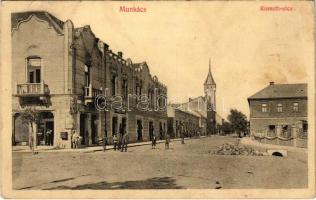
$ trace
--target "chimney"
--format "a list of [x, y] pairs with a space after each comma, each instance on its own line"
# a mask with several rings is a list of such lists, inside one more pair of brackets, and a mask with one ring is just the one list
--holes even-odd
[[109, 50], [109, 45], [105, 43], [104, 42], [104, 46], [105, 50]]
[[121, 59], [123, 57], [123, 53], [120, 51], [119, 50], [118, 55]]
[[274, 82], [272, 81], [271, 80], [270, 85], [274, 85]]

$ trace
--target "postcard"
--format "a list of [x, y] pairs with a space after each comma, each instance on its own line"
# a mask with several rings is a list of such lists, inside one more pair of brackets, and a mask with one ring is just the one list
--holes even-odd
[[179, 199], [198, 198], [315, 198], [315, 72], [314, 1], [3, 1], [1, 5], [1, 74], [1, 193], [3, 198], [91, 198], [158, 199], [175, 198]]

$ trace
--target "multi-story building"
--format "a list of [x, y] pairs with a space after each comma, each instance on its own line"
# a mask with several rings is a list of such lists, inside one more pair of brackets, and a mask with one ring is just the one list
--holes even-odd
[[254, 138], [262, 140], [266, 142], [283, 145], [294, 145], [295, 138], [306, 139], [307, 135], [307, 84], [274, 84], [274, 82], [270, 82], [268, 86], [250, 97], [248, 99], [250, 110], [250, 130], [251, 134]]
[[[12, 13], [12, 102], [13, 134], [12, 138], [14, 144], [29, 144], [29, 126], [22, 121], [21, 114], [29, 107], [39, 112], [40, 119], [35, 127], [37, 135], [36, 140], [38, 145], [51, 145], [63, 148], [71, 148], [71, 136], [75, 131], [82, 137], [81, 144], [86, 146], [98, 144], [98, 140], [106, 134], [110, 141], [114, 133], [123, 133], [128, 132], [132, 142], [150, 139], [155, 130], [163, 137], [166, 131], [167, 111], [163, 108], [166, 101], [167, 90], [166, 86], [159, 82], [156, 76], [151, 76], [147, 62], [133, 64], [132, 59], [124, 59], [121, 51], [116, 54], [110, 50], [108, 45], [97, 38], [89, 26], [75, 28], [70, 20], [64, 22], [45, 11]], [[94, 98], [105, 95], [108, 109], [97, 109]], [[136, 110], [140, 106], [145, 104], [143, 99], [138, 97], [144, 94], [149, 101], [148, 109]], [[51, 135], [46, 135], [48, 130], [52, 131]], [[118, 103], [123, 106], [114, 106]]]

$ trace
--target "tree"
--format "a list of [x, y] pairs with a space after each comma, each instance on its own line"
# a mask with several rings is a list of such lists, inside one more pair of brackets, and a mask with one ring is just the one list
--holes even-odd
[[236, 132], [237, 133], [239, 137], [241, 137], [241, 133], [243, 133], [247, 132], [247, 125], [248, 123], [246, 115], [236, 109], [231, 109], [228, 117], [229, 123], [230, 121], [232, 131]]
[[36, 137], [36, 133], [37, 125], [40, 120], [40, 115], [39, 111], [38, 111], [34, 108], [30, 107], [30, 108], [25, 109], [21, 114], [22, 123], [28, 124], [31, 129], [29, 133], [29, 146], [32, 151], [33, 154], [35, 154], [35, 147], [36, 143], [35, 141]]
[[230, 134], [232, 131], [231, 124], [229, 122], [225, 121], [222, 125], [222, 130], [225, 135]]

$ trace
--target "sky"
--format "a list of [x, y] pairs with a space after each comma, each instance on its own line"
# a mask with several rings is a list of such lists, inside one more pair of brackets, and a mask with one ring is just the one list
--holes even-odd
[[[16, 11], [35, 10], [46, 10], [63, 21], [69, 19], [73, 22], [75, 27], [89, 25], [96, 36], [109, 45], [111, 50], [115, 52], [122, 51], [124, 58], [131, 58], [134, 63], [146, 61], [149, 66], [151, 74], [158, 76], [159, 81], [163, 82], [168, 88], [168, 102], [184, 102], [193, 97], [204, 95], [203, 84], [207, 76], [210, 58], [212, 73], [217, 85], [216, 95], [217, 111], [222, 117], [226, 118], [231, 108], [237, 109], [249, 116], [249, 110], [247, 98], [267, 86], [271, 80], [277, 83], [307, 83], [310, 70], [314, 66], [313, 35], [313, 11], [312, 2], [286, 1], [275, 2], [265, 1], [235, 1], [231, 2], [205, 1], [190, 2], [186, 1], [176, 2], [119, 2], [34, 2], [29, 3], [17, 2], [3, 2]], [[147, 12], [141, 13], [127, 13], [119, 12], [120, 6], [132, 7], [137, 6], [146, 8]], [[261, 11], [260, 6], [270, 6], [291, 7], [292, 11]]]

